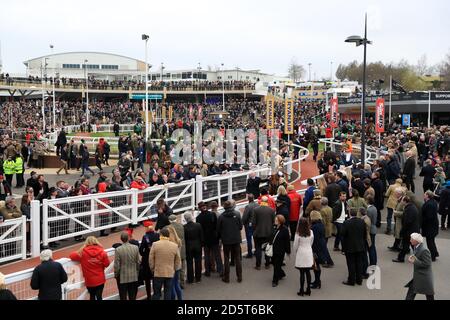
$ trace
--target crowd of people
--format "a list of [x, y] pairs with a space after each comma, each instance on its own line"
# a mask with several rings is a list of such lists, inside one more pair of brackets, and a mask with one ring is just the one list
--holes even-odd
[[[195, 91], [216, 90], [245, 90], [251, 91], [255, 89], [255, 84], [250, 81], [237, 80], [227, 81], [192, 80], [172, 81], [162, 81], [154, 80], [149, 82], [149, 90], [157, 90], [180, 91], [191, 90]], [[4, 81], [9, 85], [14, 85], [14, 83], [18, 83], [41, 84], [43, 82], [51, 85], [54, 83], [56, 88], [63, 87], [83, 88], [86, 83], [86, 79], [74, 78], [69, 78], [63, 77], [54, 79], [50, 77], [41, 78], [37, 76], [30, 76], [26, 78], [12, 77], [8, 74], [1, 73], [0, 76], [0, 81]], [[119, 80], [96, 79], [95, 76], [90, 75], [88, 78], [88, 84], [89, 88], [99, 90], [145, 90], [145, 82], [141, 79]]]
[[[255, 257], [255, 270], [261, 270], [263, 257], [265, 269], [273, 268], [272, 284], [275, 288], [286, 275], [282, 267], [287, 264], [286, 255], [295, 254], [295, 266], [300, 272], [299, 296], [312, 295], [312, 289], [320, 289], [322, 269], [335, 266], [327, 245], [333, 236], [333, 251], [345, 253], [348, 270], [347, 286], [360, 285], [378, 262], [378, 254], [387, 254], [375, 245], [381, 226], [381, 213], [387, 207], [386, 234], [393, 236], [393, 245], [388, 249], [398, 255], [393, 262], [404, 262], [413, 245], [414, 257], [407, 259], [417, 268], [425, 268], [426, 277], [410, 282], [409, 300], [418, 292], [432, 299], [434, 294], [430, 264], [440, 256], [434, 239], [440, 231], [449, 228], [450, 188], [450, 131], [448, 127], [417, 128], [405, 129], [391, 124], [378, 145], [372, 118], [367, 127], [367, 145], [377, 146], [379, 153], [372, 163], [358, 164], [359, 156], [351, 144], [360, 142], [361, 126], [357, 121], [342, 121], [334, 136], [342, 145], [319, 153], [318, 139], [333, 136], [322, 102], [296, 106], [303, 111], [295, 113], [296, 133], [290, 138], [296, 145], [311, 146], [321, 176], [315, 181], [309, 178], [304, 196], [300, 196], [294, 186], [290, 185], [282, 172], [270, 178], [268, 187], [261, 188], [262, 180], [254, 174], [249, 175], [246, 191], [248, 203], [241, 216], [234, 200], [224, 202], [221, 214], [216, 202], [198, 203], [198, 216], [189, 211], [183, 215], [186, 224], [181, 224], [180, 216], [174, 216], [164, 200], [155, 206], [156, 221], [145, 221], [146, 233], [140, 242], [132, 239], [132, 231], [121, 234], [122, 245], [117, 245], [114, 267], [121, 299], [135, 299], [139, 283], [145, 284], [148, 298], [160, 299], [164, 288], [164, 299], [182, 298], [184, 287], [216, 272], [226, 284], [230, 281], [230, 267], [235, 266], [237, 282], [243, 282], [241, 232], [245, 232], [248, 259]], [[26, 183], [26, 193], [19, 208], [11, 196], [12, 175], [16, 174], [19, 187], [25, 164], [29, 162], [30, 147], [40, 140], [29, 135], [29, 145], [4, 137], [0, 145], [3, 156], [2, 168], [5, 179], [0, 175], [0, 196], [7, 204], [0, 212], [5, 220], [29, 213], [30, 201], [123, 190], [130, 188], [144, 189], [150, 186], [189, 180], [200, 174], [204, 176], [251, 168], [236, 162], [232, 166], [218, 162], [200, 165], [174, 165], [171, 161], [174, 142], [169, 137], [177, 127], [193, 132], [193, 120], [198, 118], [198, 104], [191, 114], [187, 103], [173, 105], [177, 120], [158, 125], [155, 135], [163, 140], [161, 144], [147, 143], [142, 138], [143, 124], [136, 123], [134, 133], [120, 138], [118, 145], [120, 158], [110, 177], [102, 170], [109, 160], [110, 146], [105, 140], [100, 141], [95, 151], [96, 164], [99, 170], [97, 179], [89, 166], [89, 151], [83, 140], [80, 144], [67, 140], [64, 131], [60, 131], [56, 147], [63, 166], [59, 169], [82, 169], [80, 180], [71, 187], [63, 179], [50, 188], [44, 176], [33, 171]], [[101, 274], [110, 263], [97, 239], [88, 236], [82, 249], [70, 256], [80, 262], [84, 276], [95, 278], [86, 281], [92, 299], [100, 299], [105, 281]], [[264, 128], [265, 104], [256, 101], [229, 100], [230, 120], [204, 119], [204, 128]], [[54, 267], [53, 273], [61, 268], [51, 261], [52, 254], [46, 251], [41, 258], [43, 262], [36, 276], [46, 278], [45, 269]], [[281, 134], [282, 142], [278, 154], [281, 159], [291, 155], [298, 158], [300, 149], [289, 145]], [[82, 260], [92, 254], [98, 261], [94, 274]], [[283, 128], [283, 110], [277, 107], [275, 120], [278, 128]], [[219, 104], [203, 105], [203, 116], [219, 108]], [[422, 191], [414, 183], [419, 175], [423, 177]], [[61, 271], [61, 276], [54, 285], [67, 280]], [[144, 163], [150, 164], [150, 171], [145, 170]], [[33, 288], [45, 290], [32, 284]], [[107, 235], [104, 229], [100, 235]]]

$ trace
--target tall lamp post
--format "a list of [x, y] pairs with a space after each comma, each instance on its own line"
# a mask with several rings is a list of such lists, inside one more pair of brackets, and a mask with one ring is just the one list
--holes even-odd
[[[44, 81], [44, 75], [46, 78], [46, 72], [47, 62], [48, 58], [44, 58], [41, 63], [42, 63], [41, 68], [41, 75], [42, 93], [42, 106], [41, 110], [43, 119], [43, 133], [45, 134], [46, 127], [45, 110], [45, 100]], [[45, 68], [45, 73], [44, 71]]]
[[[145, 140], [148, 141], [149, 134], [149, 130], [152, 130], [149, 127], [148, 110], [149, 112], [148, 103], [148, 45], [149, 35], [143, 34], [142, 35], [142, 40], [145, 41], [145, 106], [144, 110], [145, 114], [145, 128], [146, 126]], [[151, 133], [150, 131], [150, 135], [151, 137]]]
[[[55, 131], [56, 129], [56, 106], [55, 89], [55, 68], [54, 71], [52, 74], [52, 81], [53, 99], [53, 127]], [[51, 43], [49, 46], [51, 50], [52, 55], [53, 55], [53, 51], [54, 47]]]
[[89, 110], [89, 96], [88, 98], [89, 93], [88, 80], [88, 76], [87, 65], [88, 61], [86, 58], [84, 61], [85, 83], [86, 85], [86, 120], [88, 128], [88, 132], [89, 130], [90, 118], [89, 115], [90, 111]]
[[165, 69], [164, 64], [165, 63], [161, 62], [161, 79], [160, 79], [162, 83], [163, 79], [163, 70]]
[[224, 63], [221, 63], [222, 69], [222, 78], [221, 76], [222, 80], [223, 94], [223, 112], [225, 112], [225, 94], [224, 79]]
[[361, 130], [361, 163], [365, 166], [365, 149], [366, 137], [365, 126], [366, 104], [365, 98], [366, 92], [365, 94], [366, 80], [366, 58], [367, 44], [373, 43], [367, 39], [367, 12], [365, 15], [365, 25], [364, 38], [357, 36], [351, 36], [346, 39], [345, 42], [350, 43], [355, 43], [357, 47], [363, 44], [364, 48], [363, 69], [362, 105]]
[[311, 67], [312, 63], [308, 63], [309, 69], [309, 83], [311, 80]]

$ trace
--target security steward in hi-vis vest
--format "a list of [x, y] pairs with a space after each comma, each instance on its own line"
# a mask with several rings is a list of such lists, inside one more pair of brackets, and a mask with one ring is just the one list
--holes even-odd
[[6, 180], [11, 187], [12, 185], [12, 183], [13, 177], [15, 173], [15, 161], [11, 158], [13, 157], [8, 157], [3, 163], [3, 170]]
[[16, 188], [22, 188], [24, 185], [24, 162], [22, 157], [21, 156], [17, 156], [15, 160], [15, 165], [16, 183]]

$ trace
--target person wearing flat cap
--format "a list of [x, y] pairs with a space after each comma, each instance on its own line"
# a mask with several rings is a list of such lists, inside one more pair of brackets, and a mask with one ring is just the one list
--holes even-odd
[[418, 233], [412, 233], [410, 236], [410, 241], [415, 253], [408, 258], [408, 262], [414, 265], [413, 279], [408, 282], [405, 287], [407, 287], [408, 291], [406, 296], [406, 300], [414, 300], [417, 293], [418, 294], [424, 294], [427, 300], [434, 300], [434, 289], [431, 254], [430, 252], [423, 243], [424, 239], [422, 235]]

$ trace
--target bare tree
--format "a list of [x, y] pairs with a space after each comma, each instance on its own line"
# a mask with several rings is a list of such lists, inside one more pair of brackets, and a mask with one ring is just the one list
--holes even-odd
[[305, 72], [305, 70], [303, 66], [297, 63], [297, 60], [294, 58], [292, 58], [288, 70], [288, 74], [289, 78], [296, 82], [301, 79]]
[[419, 59], [415, 67], [415, 70], [418, 75], [423, 76], [430, 73], [430, 68], [427, 64], [427, 58], [426, 54], [423, 54]]

